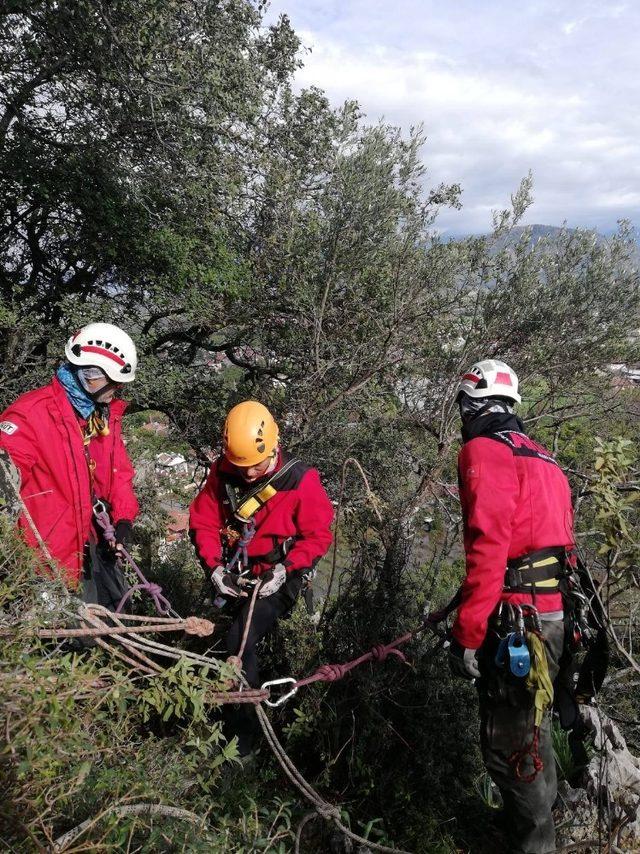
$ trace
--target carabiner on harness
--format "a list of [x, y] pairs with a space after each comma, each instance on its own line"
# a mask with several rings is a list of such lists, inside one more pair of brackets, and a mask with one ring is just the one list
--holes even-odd
[[518, 616], [516, 630], [511, 632], [500, 641], [495, 658], [495, 665], [500, 669], [505, 668], [508, 660], [508, 669], [515, 677], [524, 677], [529, 673], [531, 662], [529, 650], [525, 638], [523, 609], [516, 604], [515, 608]]
[[[287, 684], [291, 684], [295, 686], [296, 680], [292, 677], [286, 677], [264, 682], [261, 687], [261, 690], [270, 690], [271, 686]], [[278, 700], [274, 701], [267, 699], [264, 702], [271, 707], [277, 707], [283, 704], [296, 694], [299, 688], [295, 687], [294, 686], [291, 690], [281, 696]]]
[[107, 507], [104, 502], [100, 499], [96, 498], [93, 503], [92, 509], [95, 516], [98, 517], [103, 513], [107, 513]]

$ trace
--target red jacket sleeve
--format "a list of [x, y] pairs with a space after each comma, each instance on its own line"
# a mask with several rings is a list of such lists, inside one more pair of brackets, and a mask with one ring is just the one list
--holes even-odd
[[215, 465], [214, 465], [201, 492], [196, 497], [190, 506], [190, 520], [189, 525], [195, 547], [199, 557], [211, 570], [222, 563], [222, 546], [220, 536], [220, 530], [224, 525], [222, 510], [217, 494], [219, 482]]
[[31, 469], [36, 463], [38, 459], [38, 443], [27, 415], [22, 413], [17, 406], [12, 405], [0, 415], [0, 445], [10, 456], [13, 462], [20, 471], [23, 486], [28, 479]]
[[327, 552], [332, 541], [331, 526], [333, 519], [333, 508], [316, 469], [308, 469], [301, 481], [299, 487], [299, 501], [296, 512], [295, 521], [297, 531], [295, 544], [287, 555], [285, 564], [288, 571], [312, 568], [319, 559]]
[[115, 440], [114, 457], [114, 470], [110, 496], [111, 512], [111, 517], [114, 524], [122, 520], [134, 521], [139, 511], [139, 505], [133, 489], [133, 480], [135, 473], [134, 469], [121, 436], [118, 436]]
[[466, 578], [462, 587], [462, 600], [452, 632], [458, 643], [467, 648], [478, 649], [486, 636], [488, 619], [499, 601], [503, 585], [512, 531], [512, 522], [519, 492], [519, 484], [513, 455], [509, 447], [491, 439], [479, 437], [465, 444], [459, 456], [460, 495], [464, 522], [464, 536], [466, 559]]

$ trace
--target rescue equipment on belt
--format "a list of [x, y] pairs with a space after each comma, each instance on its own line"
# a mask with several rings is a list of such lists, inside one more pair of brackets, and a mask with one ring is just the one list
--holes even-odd
[[[525, 683], [528, 690], [533, 694], [534, 708], [534, 723], [532, 740], [529, 745], [511, 754], [508, 761], [513, 768], [516, 778], [526, 783], [532, 782], [544, 767], [544, 763], [539, 754], [539, 733], [544, 715], [553, 702], [554, 691], [550, 676], [546, 651], [543, 639], [536, 631], [526, 633], [531, 657], [531, 666]], [[524, 766], [528, 756], [533, 767], [529, 774], [525, 774]]]
[[524, 677], [530, 672], [530, 659], [529, 650], [524, 635], [517, 631], [509, 633], [506, 637], [501, 639], [495, 658], [495, 663], [497, 667], [504, 669], [506, 663], [508, 662], [508, 669], [515, 677]]

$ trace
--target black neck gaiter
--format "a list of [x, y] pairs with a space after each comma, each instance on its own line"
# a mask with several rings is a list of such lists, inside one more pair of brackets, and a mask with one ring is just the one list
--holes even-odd
[[507, 411], [503, 412], [488, 412], [483, 414], [481, 410], [476, 416], [463, 422], [461, 430], [463, 442], [467, 442], [474, 438], [494, 433], [498, 431], [509, 430], [526, 433], [523, 422], [514, 414]]

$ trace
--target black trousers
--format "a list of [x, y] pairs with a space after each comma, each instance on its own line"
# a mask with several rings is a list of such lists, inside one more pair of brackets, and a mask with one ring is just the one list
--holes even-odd
[[[260, 687], [261, 681], [256, 646], [275, 625], [278, 619], [290, 611], [294, 605], [302, 585], [302, 578], [296, 574], [288, 577], [287, 582], [275, 593], [270, 596], [256, 600], [252, 618], [242, 659], [243, 669], [250, 687]], [[241, 756], [247, 754], [251, 751], [257, 731], [257, 720], [253, 709], [244, 704], [236, 706], [225, 706], [224, 717], [232, 734], [238, 736], [238, 750]], [[251, 602], [244, 599], [226, 636], [227, 652], [234, 656], [239, 651]]]
[[[557, 780], [551, 733], [551, 718], [549, 709], [545, 714], [539, 733], [539, 754], [545, 766], [532, 782], [525, 782], [517, 778], [508, 760], [513, 753], [530, 744], [533, 733], [535, 712], [532, 695], [524, 688], [524, 680], [504, 678], [499, 674], [494, 662], [497, 643], [495, 638], [489, 637], [480, 651], [480, 662], [483, 678], [477, 681], [481, 722], [481, 747], [487, 771], [501, 792], [504, 805], [510, 854], [546, 854], [555, 850], [555, 831], [552, 814], [552, 808], [557, 795]], [[557, 676], [564, 645], [564, 625], [562, 621], [542, 622], [542, 629], [551, 681]], [[523, 769], [526, 776], [532, 769], [528, 761]]]
[[[86, 604], [99, 604], [114, 612], [122, 598], [130, 588], [118, 563], [115, 550], [111, 549], [101, 537], [97, 542], [88, 542], [85, 547], [83, 569], [82, 599]], [[128, 613], [128, 602], [123, 610]]]

